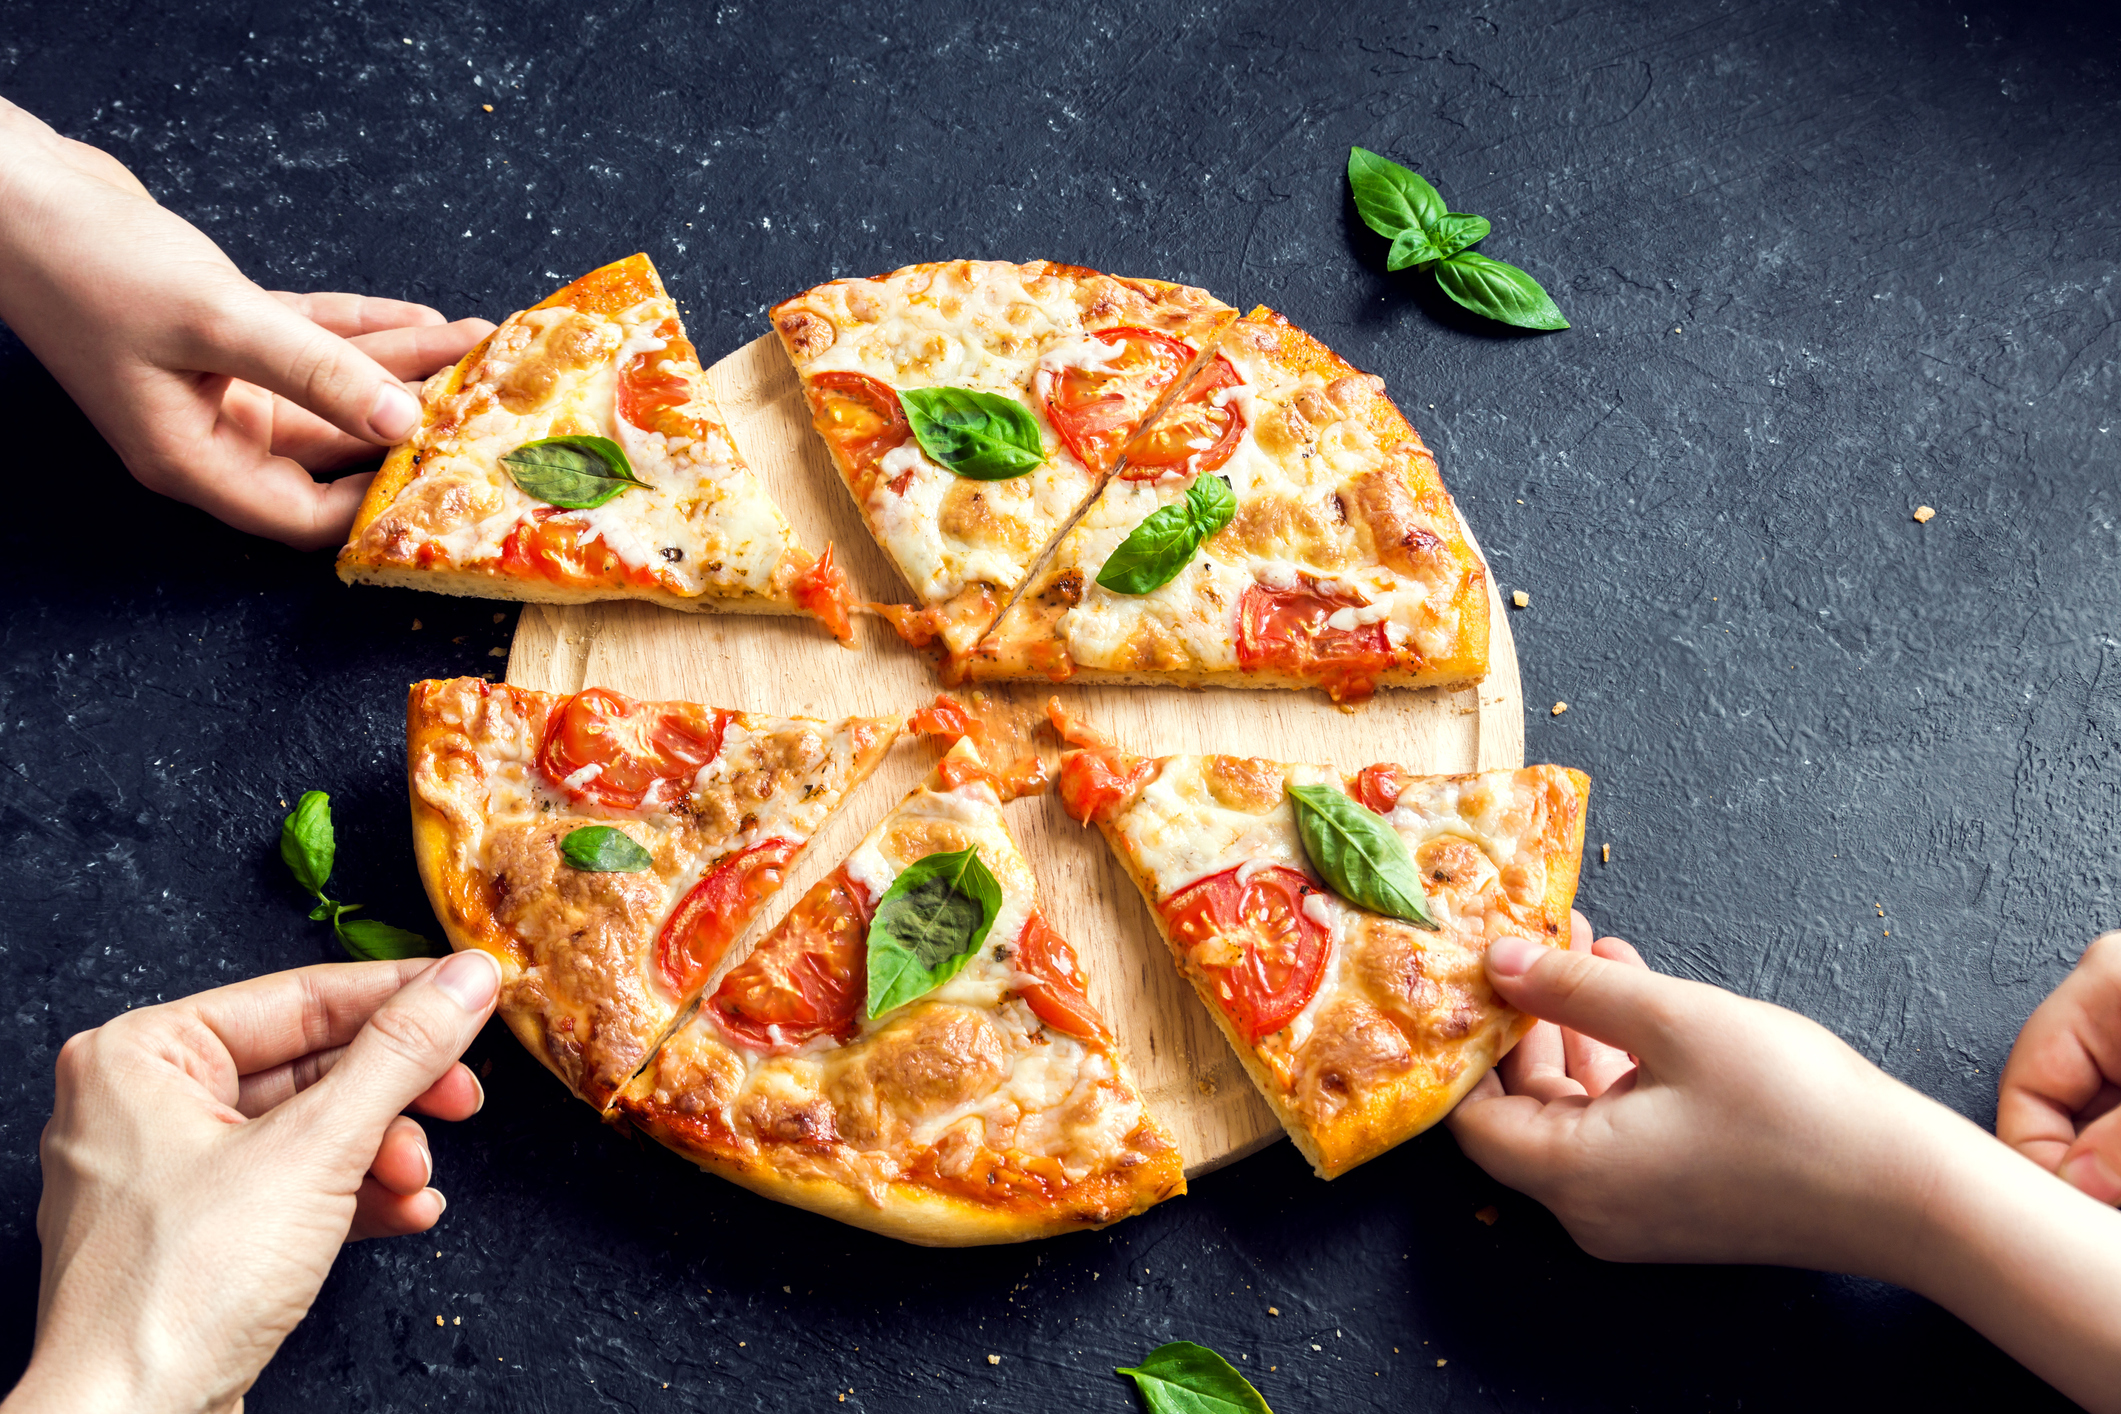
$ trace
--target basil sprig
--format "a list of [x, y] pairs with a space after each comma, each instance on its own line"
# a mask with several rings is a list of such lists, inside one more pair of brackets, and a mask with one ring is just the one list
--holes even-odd
[[927, 855], [899, 874], [877, 905], [867, 938], [868, 1013], [873, 1019], [928, 993], [957, 974], [984, 941], [1001, 906], [1001, 887], [973, 849]]
[[624, 832], [614, 827], [599, 825], [574, 829], [561, 842], [561, 853], [566, 863], [575, 869], [588, 872], [637, 872], [649, 868], [653, 861], [650, 852]]
[[566, 435], [525, 443], [499, 458], [518, 488], [531, 497], [564, 509], [583, 510], [601, 506], [629, 488], [650, 486], [635, 475], [623, 450], [616, 442], [600, 436]]
[[1506, 325], [1537, 330], [1561, 330], [1571, 326], [1541, 286], [1527, 272], [1469, 249], [1490, 234], [1489, 221], [1474, 214], [1450, 212], [1436, 189], [1418, 174], [1366, 149], [1355, 147], [1349, 152], [1348, 175], [1356, 207], [1369, 227], [1392, 242], [1387, 258], [1387, 270], [1415, 269], [1433, 272], [1442, 291], [1462, 307]]
[[1235, 515], [1236, 499], [1227, 481], [1213, 474], [1197, 476], [1184, 498], [1146, 516], [1107, 559], [1095, 582], [1116, 594], [1145, 595], [1173, 580], [1191, 560], [1201, 543], [1224, 528]]
[[1303, 847], [1314, 868], [1333, 891], [1358, 906], [1433, 930], [1438, 926], [1429, 914], [1417, 866], [1400, 835], [1380, 817], [1331, 784], [1291, 785], [1287, 787]]
[[1174, 1341], [1156, 1348], [1138, 1367], [1120, 1367], [1115, 1372], [1133, 1379], [1151, 1414], [1273, 1414], [1261, 1395], [1228, 1361], [1209, 1348], [1187, 1341]]
[[928, 457], [963, 478], [985, 481], [1013, 479], [1034, 469], [1046, 459], [1038, 424], [1026, 408], [1012, 398], [950, 386], [902, 390], [898, 395], [914, 436]]
[[279, 852], [300, 886], [317, 900], [309, 915], [312, 920], [331, 922], [335, 936], [348, 954], [359, 960], [396, 959], [430, 954], [434, 948], [423, 936], [374, 920], [347, 920], [345, 916], [361, 909], [361, 905], [339, 903], [323, 893], [336, 860], [335, 836], [327, 792], [312, 790], [304, 793], [283, 823]]

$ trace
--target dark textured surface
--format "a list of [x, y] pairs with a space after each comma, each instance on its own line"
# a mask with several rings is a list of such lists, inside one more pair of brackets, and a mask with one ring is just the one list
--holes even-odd
[[[1048, 257], [1201, 283], [1235, 303], [1267, 301], [1390, 381], [1512, 590], [1536, 758], [1582, 765], [1598, 778], [1585, 908], [1661, 966], [1807, 1011], [1899, 1076], [1984, 1122], [2016, 1026], [2098, 927], [2121, 921], [2121, 474], [2115, 256], [2121, 245], [2121, 56], [2108, 6], [1671, 3], [1467, 7], [1052, 4], [980, 21], [947, 6], [101, 6], [0, 2], [0, 92], [118, 157], [267, 285], [397, 294], [495, 318], [636, 247], [655, 255], [709, 358], [763, 331], [763, 304], [828, 276], [953, 255]], [[1887, 1287], [1793, 1272], [1604, 1266], [1433, 1133], [1325, 1189], [1282, 1144], [1115, 1231], [1004, 1251], [917, 1252], [767, 1204], [598, 1127], [495, 1026], [475, 1049], [492, 1102], [473, 1123], [431, 1127], [450, 1211], [433, 1237], [352, 1248], [250, 1401], [252, 1409], [842, 1407], [1127, 1410], [1113, 1367], [1174, 1336], [1238, 1354], [1277, 1410], [2037, 1407], [2060, 1402], [1948, 1315]], [[431, 931], [411, 866], [402, 791], [401, 693], [415, 676], [496, 670], [513, 621], [491, 605], [339, 586], [327, 560], [252, 542], [135, 489], [20, 346], [0, 340], [0, 404], [16, 448], [0, 573], [6, 615], [0, 671], [0, 1265], [0, 1367], [26, 1357], [35, 1278], [36, 1141], [59, 1043], [122, 1008], [334, 954], [271, 854], [282, 803], [317, 785], [339, 801], [342, 894]], [[1559, 336], [1493, 337], [1383, 265], [1343, 195], [1350, 142], [1407, 160], [1496, 227], [1486, 250], [1538, 274], [1576, 325]]]

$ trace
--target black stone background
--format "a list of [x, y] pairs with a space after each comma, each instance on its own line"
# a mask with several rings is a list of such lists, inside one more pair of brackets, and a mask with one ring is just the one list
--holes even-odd
[[[2121, 921], [2121, 623], [2115, 258], [2121, 223], [2121, 51], [2110, 7], [1985, 0], [1468, 6], [1052, 3], [979, 18], [949, 5], [55, 4], [0, 0], [0, 92], [119, 158], [268, 286], [373, 291], [497, 318], [608, 258], [650, 250], [709, 358], [764, 332], [764, 305], [824, 278], [946, 256], [1047, 257], [1200, 283], [1239, 305], [1266, 300], [1387, 382], [1429, 441], [1509, 591], [1531, 709], [1529, 757], [1585, 766], [1597, 782], [1583, 908], [1662, 967], [1804, 1010], [1906, 1081], [1985, 1122], [2015, 1028], [2098, 928]], [[492, 1098], [474, 1122], [431, 1128], [450, 1211], [432, 1237], [353, 1247], [251, 1398], [251, 1409], [819, 1409], [963, 1408], [1128, 1410], [1135, 1396], [1109, 1372], [1170, 1337], [1197, 1338], [1241, 1361], [1277, 1410], [2036, 1408], [2060, 1401], [1952, 1317], [1886, 1286], [1788, 1271], [1605, 1266], [1433, 1133], [1325, 1188], [1281, 1144], [1116, 1230], [1008, 1250], [916, 1251], [763, 1202], [598, 1125], [495, 1026], [473, 1049]], [[273, 857], [282, 806], [313, 785], [338, 801], [342, 895], [434, 932], [409, 860], [399, 723], [408, 680], [501, 669], [507, 606], [340, 586], [328, 560], [246, 539], [136, 488], [18, 343], [0, 341], [9, 510], [0, 517], [0, 987], [0, 1368], [26, 1359], [35, 1289], [36, 1141], [61, 1040], [124, 1008], [336, 954]], [[1562, 335], [1498, 335], [1384, 265], [1344, 194], [1351, 142], [1406, 160], [1496, 226], [1486, 250], [1533, 270], [1576, 324]]]

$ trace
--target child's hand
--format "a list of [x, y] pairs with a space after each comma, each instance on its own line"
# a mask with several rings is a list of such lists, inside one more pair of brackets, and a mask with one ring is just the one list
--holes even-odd
[[359, 461], [411, 433], [419, 418], [417, 398], [407, 385], [457, 360], [493, 328], [482, 319], [449, 323], [427, 306], [346, 294], [270, 294], [243, 276], [205, 235], [158, 205], [122, 165], [98, 150], [61, 137], [26, 112], [0, 100], [0, 316], [52, 372], [142, 483], [243, 529], [307, 549], [329, 545], [345, 536], [369, 477], [318, 482], [310, 475]]
[[2109, 932], [2092, 942], [2076, 968], [2031, 1015], [2020, 1032], [2001, 1077], [1997, 1121], [1998, 1136], [2036, 1162], [2102, 1203], [2121, 1203], [2121, 1114], [2114, 1113], [2121, 1104], [2121, 932]]

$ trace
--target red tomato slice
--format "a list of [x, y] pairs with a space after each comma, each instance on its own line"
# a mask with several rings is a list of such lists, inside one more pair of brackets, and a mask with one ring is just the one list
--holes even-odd
[[792, 587], [793, 597], [798, 607], [818, 618], [843, 645], [854, 642], [850, 609], [853, 593], [848, 576], [834, 564], [834, 547], [829, 542], [823, 554], [798, 575]]
[[1378, 763], [1365, 768], [1358, 773], [1351, 794], [1364, 806], [1381, 815], [1387, 814], [1394, 808], [1408, 781], [1408, 774], [1399, 766], [1388, 763]]
[[816, 427], [850, 473], [851, 482], [865, 498], [877, 464], [885, 454], [903, 444], [912, 433], [896, 391], [875, 378], [849, 371], [822, 373], [811, 380], [807, 391]]
[[1112, 464], [1162, 391], [1189, 367], [1197, 351], [1175, 338], [1149, 329], [1122, 327], [1093, 332], [1089, 337], [1119, 350], [1099, 367], [1068, 366], [1054, 379], [1046, 400], [1047, 415], [1063, 442], [1086, 468], [1101, 472]]
[[660, 932], [657, 944], [657, 965], [667, 985], [680, 996], [688, 992], [717, 967], [730, 944], [740, 936], [764, 901], [781, 886], [781, 871], [802, 847], [795, 841], [777, 837], [736, 853], [710, 869], [685, 895]]
[[656, 329], [657, 336], [667, 341], [665, 349], [636, 354], [620, 370], [617, 393], [619, 416], [641, 430], [659, 432], [671, 437], [697, 437], [700, 433], [699, 420], [677, 414], [676, 409], [691, 401], [695, 392], [692, 380], [680, 374], [662, 371], [660, 365], [669, 360], [697, 365], [698, 357], [692, 345], [681, 335], [678, 320], [673, 316]]
[[1298, 589], [1279, 589], [1256, 583], [1243, 593], [1238, 612], [1237, 656], [1241, 670], [1287, 673], [1322, 685], [1336, 701], [1366, 699], [1374, 689], [1374, 677], [1393, 666], [1394, 658], [1383, 622], [1338, 629], [1330, 627], [1327, 620], [1341, 608], [1364, 608], [1364, 601], [1353, 593], [1325, 590], [1307, 575]]
[[1020, 992], [1034, 1013], [1052, 1029], [1083, 1039], [1096, 1039], [1106, 1034], [1102, 1020], [1087, 1000], [1086, 983], [1070, 944], [1048, 925], [1039, 912], [1031, 914], [1016, 945], [1013, 962], [1017, 970], [1037, 980]]
[[1085, 748], [1064, 756], [1057, 786], [1067, 812], [1084, 825], [1116, 803], [1127, 798], [1156, 775], [1157, 766], [1153, 759], [1128, 758], [1109, 748]]
[[1240, 385], [1241, 379], [1227, 359], [1217, 354], [1177, 403], [1143, 436], [1127, 449], [1127, 463], [1120, 476], [1125, 480], [1151, 480], [1175, 470], [1193, 474], [1214, 472], [1230, 459], [1247, 425], [1235, 403], [1217, 407], [1212, 399], [1221, 390]]
[[1304, 898], [1320, 889], [1302, 874], [1284, 867], [1267, 867], [1242, 884], [1235, 869], [1195, 882], [1161, 905], [1170, 936], [1208, 978], [1211, 991], [1241, 1033], [1253, 1043], [1283, 1028], [1308, 1003], [1320, 984], [1328, 953], [1329, 931], [1302, 911]]
[[549, 781], [574, 800], [591, 800], [614, 809], [634, 810], [646, 803], [664, 804], [681, 796], [702, 767], [717, 758], [730, 713], [695, 717], [652, 707], [606, 689], [592, 688], [575, 695], [552, 714], [538, 757], [539, 768]]
[[844, 865], [812, 889], [773, 933], [725, 977], [708, 1006], [725, 1032], [751, 1048], [764, 1051], [792, 1051], [818, 1035], [851, 1033], [866, 995], [866, 953], [870, 908], [862, 890], [851, 882]]

